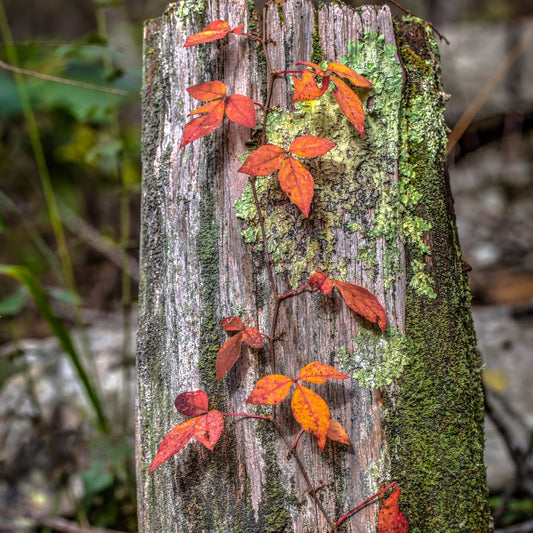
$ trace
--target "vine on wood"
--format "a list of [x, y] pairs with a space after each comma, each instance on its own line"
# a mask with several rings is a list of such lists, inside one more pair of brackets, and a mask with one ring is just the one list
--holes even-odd
[[[327, 438], [350, 446], [349, 436], [341, 423], [330, 418], [330, 411], [325, 399], [302, 383], [321, 384], [333, 379], [343, 380], [349, 377], [327, 364], [317, 361], [309, 363], [301, 369], [296, 379], [275, 372], [275, 343], [282, 339], [275, 336], [279, 308], [284, 300], [308, 290], [328, 295], [336, 287], [347, 305], [356, 313], [384, 331], [387, 323], [385, 311], [376, 297], [365, 288], [336, 279], [329, 278], [322, 272], [314, 272], [306, 285], [280, 295], [266, 245], [264, 250], [274, 303], [271, 310], [271, 330], [269, 336], [252, 327], [245, 327], [240, 317], [227, 317], [222, 320], [222, 329], [233, 334], [219, 349], [216, 364], [216, 376], [219, 382], [238, 361], [243, 343], [256, 350], [263, 347], [264, 339], [268, 339], [273, 373], [258, 380], [247, 400], [248, 404], [274, 406], [284, 401], [295, 386], [291, 401], [292, 414], [302, 428], [293, 444], [289, 441], [274, 411], [271, 416], [242, 413], [225, 413], [209, 408], [209, 398], [204, 390], [184, 392], [176, 396], [175, 407], [179, 413], [190, 418], [171, 429], [161, 443], [150, 467], [150, 472], [184, 448], [193, 437], [209, 449], [213, 449], [224, 428], [224, 417], [229, 416], [262, 420], [273, 425], [295, 461], [309, 489], [309, 494], [326, 520], [331, 531], [337, 531], [339, 526], [353, 514], [391, 490], [379, 513], [378, 526], [380, 533], [407, 533], [408, 523], [399, 506], [400, 491], [396, 483], [390, 484], [336, 520], [331, 518], [324, 508], [296, 447], [304, 431], [317, 438], [319, 448], [323, 451]], [[188, 115], [198, 115], [185, 125], [180, 148], [212, 132], [222, 123], [224, 117], [246, 128], [256, 128], [256, 107], [262, 111], [262, 135], [260, 146], [246, 158], [239, 171], [249, 176], [263, 239], [266, 243], [263, 214], [258, 199], [255, 180], [257, 176], [269, 176], [277, 171], [280, 187], [305, 216], [309, 216], [314, 193], [314, 178], [299, 158], [320, 157], [335, 148], [336, 144], [324, 138], [308, 135], [296, 137], [287, 148], [266, 142], [266, 123], [273, 83], [278, 76], [293, 75], [295, 102], [319, 99], [330, 87], [341, 111], [360, 134], [364, 136], [365, 107], [353, 88], [366, 89], [372, 87], [371, 83], [348, 66], [331, 61], [325, 68], [311, 62], [299, 62], [303, 70], [272, 72], [268, 81], [266, 104], [257, 104], [246, 95], [228, 95], [223, 81], [210, 81], [186, 88], [192, 97], [205, 103]], [[216, 20], [207, 25], [202, 31], [188, 37], [183, 46], [190, 47], [222, 39], [231, 34], [259, 41], [269, 66], [267, 44], [276, 44], [266, 37], [265, 26], [261, 37], [244, 33], [244, 24], [233, 28], [224, 20]], [[265, 11], [270, 2], [265, 2]]]

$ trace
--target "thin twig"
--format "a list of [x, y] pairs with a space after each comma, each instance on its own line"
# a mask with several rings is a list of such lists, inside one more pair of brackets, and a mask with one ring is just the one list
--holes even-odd
[[[409, 15], [416, 18], [420, 18], [414, 13], [400, 4], [395, 0], [386, 0], [395, 6]], [[437, 35], [442, 41], [443, 39], [448, 46], [450, 43], [446, 37], [440, 33], [432, 23], [428, 21], [424, 21]]]
[[44, 80], [85, 89], [123, 96], [128, 94], [127, 92], [122, 90], [104, 87], [91, 84], [68, 79], [45, 74], [31, 70], [26, 69], [13, 66], [5, 62], [0, 60], [0, 68], [11, 72]]

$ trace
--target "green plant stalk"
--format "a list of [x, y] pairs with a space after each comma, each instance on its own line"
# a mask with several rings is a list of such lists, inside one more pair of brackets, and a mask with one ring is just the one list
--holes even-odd
[[85, 369], [74, 344], [71, 336], [64, 324], [53, 312], [48, 302], [44, 291], [35, 277], [27, 268], [21, 266], [5, 265], [0, 265], [0, 274], [9, 276], [21, 283], [28, 289], [36, 305], [39, 312], [48, 324], [65, 352], [68, 356], [85, 391], [89, 401], [93, 409], [96, 414], [99, 428], [103, 431], [107, 431], [107, 423], [102, 404], [90, 378]]
[[[21, 74], [14, 71], [13, 74], [24, 115], [28, 132], [48, 212], [49, 219], [54, 233], [58, 249], [58, 253], [63, 271], [64, 282], [73, 295], [78, 297], [74, 299], [73, 307], [76, 321], [80, 330], [83, 350], [89, 360], [90, 350], [84, 327], [84, 322], [79, 303], [80, 299], [76, 287], [72, 264], [68, 250], [65, 234], [53, 188], [37, 124], [30, 100], [26, 85]], [[0, 0], [0, 31], [4, 42], [7, 57], [12, 66], [19, 67], [18, 55], [14, 43], [5, 10], [3, 0]], [[96, 395], [98, 375], [93, 365], [93, 373], [94, 383], [91, 387]], [[103, 419], [99, 423], [100, 428], [106, 431], [107, 423], [102, 424]], [[102, 413], [95, 413], [99, 420]], [[81, 360], [75, 352], [80, 364]], [[89, 375], [85, 373], [88, 380]]]

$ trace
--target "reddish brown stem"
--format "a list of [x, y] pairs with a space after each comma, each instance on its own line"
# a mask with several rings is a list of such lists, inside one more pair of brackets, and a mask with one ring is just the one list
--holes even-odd
[[294, 442], [291, 448], [291, 453], [295, 450], [302, 435], [303, 435], [304, 431], [305, 430], [301, 429]]
[[288, 74], [300, 74], [304, 71], [300, 70], [287, 70], [285, 71], [276, 71], [276, 76]]
[[357, 506], [348, 512], [336, 521], [336, 527], [340, 526], [345, 520], [357, 512], [377, 498], [391, 488], [398, 488], [397, 482], [393, 482], [387, 486], [379, 491]]
[[260, 38], [254, 35], [245, 33], [241, 33], [237, 35], [239, 35], [250, 38], [251, 39], [255, 40], [261, 43], [264, 41]]
[[282, 295], [278, 295], [278, 300], [282, 301], [283, 300], [292, 296], [293, 296], [309, 287], [309, 284], [304, 284], [306, 285], [301, 286], [286, 293]]
[[224, 416], [232, 416], [239, 417], [252, 418], [259, 419], [267, 421], [272, 421], [271, 417], [266, 417], [268, 416], [250, 414], [242, 413], [220, 413]]

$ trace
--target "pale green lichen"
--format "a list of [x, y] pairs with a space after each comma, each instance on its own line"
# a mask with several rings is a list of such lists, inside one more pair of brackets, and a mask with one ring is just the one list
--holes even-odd
[[372, 390], [391, 384], [394, 379], [400, 376], [404, 367], [407, 363], [409, 350], [407, 345], [408, 341], [405, 336], [399, 334], [395, 328], [389, 326], [383, 334], [377, 336], [374, 330], [360, 329], [354, 340], [357, 347], [353, 352], [347, 352], [345, 347], [338, 348], [337, 355], [341, 368], [357, 380], [360, 386]]

